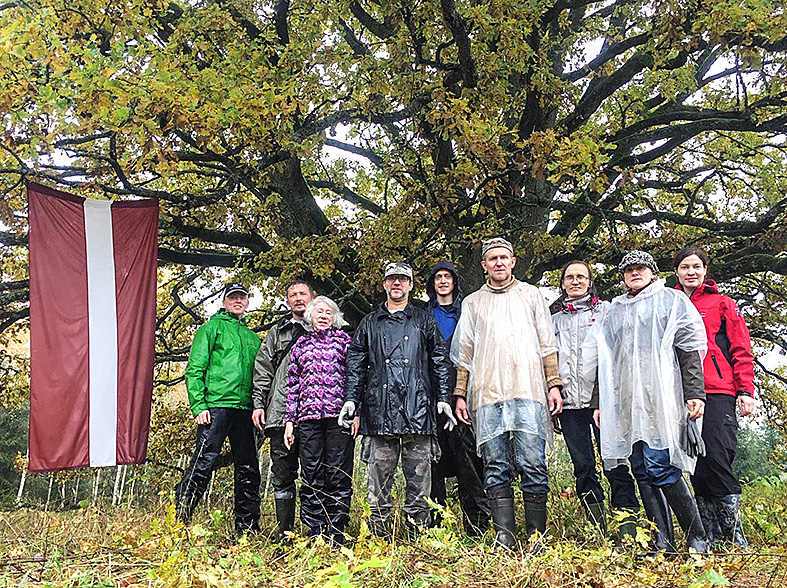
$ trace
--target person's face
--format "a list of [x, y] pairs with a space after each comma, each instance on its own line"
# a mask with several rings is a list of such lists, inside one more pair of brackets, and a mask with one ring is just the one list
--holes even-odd
[[692, 289], [696, 289], [701, 286], [704, 281], [707, 274], [707, 268], [701, 259], [696, 255], [689, 255], [681, 261], [676, 269], [676, 273], [680, 284], [685, 288]]
[[509, 250], [503, 247], [498, 247], [488, 250], [481, 264], [483, 268], [493, 282], [500, 284], [509, 283], [516, 260]]
[[287, 294], [287, 303], [295, 316], [302, 317], [305, 311], [306, 307], [313, 297], [309, 287], [304, 284], [295, 284], [288, 289]]
[[625, 268], [624, 273], [624, 280], [627, 287], [632, 290], [638, 290], [643, 288], [650, 284], [653, 280], [654, 274], [652, 270], [648, 267], [643, 265], [630, 265]]
[[407, 299], [412, 287], [412, 282], [408, 277], [400, 275], [393, 275], [386, 278], [384, 282], [384, 286], [388, 299], [395, 302], [401, 302]]
[[322, 302], [315, 305], [311, 318], [312, 327], [318, 330], [328, 329], [333, 325], [334, 317], [334, 312], [330, 306]]
[[569, 299], [577, 299], [586, 295], [591, 285], [591, 283], [588, 269], [582, 264], [572, 264], [567, 267], [563, 277], [562, 286], [566, 292]]
[[245, 313], [249, 305], [249, 298], [247, 294], [237, 291], [239, 292], [233, 292], [224, 298], [222, 303], [225, 310], [230, 313], [241, 316]]
[[452, 293], [454, 288], [454, 278], [452, 273], [447, 270], [440, 270], [435, 274], [434, 281], [435, 290], [439, 296], [446, 296]]

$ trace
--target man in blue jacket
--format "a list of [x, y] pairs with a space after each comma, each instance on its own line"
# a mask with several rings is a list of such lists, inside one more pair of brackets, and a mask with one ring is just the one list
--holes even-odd
[[[482, 535], [488, 526], [491, 512], [483, 485], [483, 463], [476, 451], [476, 442], [472, 427], [460, 422], [451, 432], [441, 426], [443, 422], [439, 418], [437, 435], [442, 457], [433, 467], [431, 497], [437, 504], [446, 505], [446, 478], [456, 476], [460, 504], [462, 509], [464, 527], [467, 534], [473, 536]], [[447, 261], [440, 261], [432, 269], [426, 283], [426, 289], [429, 299], [428, 307], [432, 312], [449, 349], [454, 332], [461, 313], [462, 298], [461, 279], [453, 265]], [[450, 389], [454, 389], [456, 382], [456, 369], [452, 366], [450, 372]], [[435, 515], [433, 523], [438, 524], [439, 516]]]
[[179, 519], [188, 523], [194, 509], [205, 492], [225, 439], [229, 437], [234, 463], [235, 505], [234, 509], [236, 530], [239, 534], [249, 530], [259, 530], [260, 502], [259, 490], [260, 474], [252, 420], [251, 390], [254, 361], [260, 342], [258, 336], [243, 324], [243, 317], [249, 305], [248, 290], [239, 283], [231, 283], [224, 286], [222, 308], [198, 329], [193, 341], [185, 375], [191, 409], [197, 425], [196, 447], [189, 465], [176, 489], [176, 511]]

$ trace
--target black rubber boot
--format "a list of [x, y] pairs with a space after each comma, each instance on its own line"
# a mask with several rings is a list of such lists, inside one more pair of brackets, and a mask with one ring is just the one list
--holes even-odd
[[719, 527], [719, 535], [721, 540], [732, 542], [734, 546], [744, 549], [749, 547], [744, 535], [740, 513], [740, 494], [725, 495], [727, 496], [713, 498], [712, 502], [718, 523]]
[[654, 534], [654, 545], [655, 553], [650, 555], [654, 555], [659, 552], [674, 553], [676, 552], [674, 545], [674, 529], [671, 515], [667, 501], [659, 488], [653, 486], [642, 484], [638, 484], [641, 499], [647, 516], [649, 520], [655, 523], [657, 530]]
[[513, 490], [511, 486], [506, 484], [500, 484], [489, 489], [488, 496], [492, 511], [493, 527], [496, 533], [496, 543], [507, 549], [512, 550], [516, 548], [517, 544], [515, 535], [516, 529], [514, 498]]
[[707, 553], [708, 545], [705, 532], [697, 505], [684, 478], [680, 478], [677, 482], [669, 486], [662, 487], [661, 489], [670, 506], [675, 513], [679, 523], [685, 534], [688, 548], [693, 549], [698, 553]]
[[[547, 515], [547, 494], [535, 494], [523, 492], [527, 540], [530, 544], [530, 552], [534, 554], [542, 553], [545, 548], [543, 540], [546, 531]], [[537, 541], [533, 542], [532, 538], [537, 532], [540, 535]]]
[[702, 523], [705, 530], [709, 547], [713, 547], [716, 543], [722, 540], [722, 533], [717, 515], [713, 497], [709, 498], [698, 495], [695, 495], [696, 502]]
[[275, 501], [275, 506], [278, 529], [276, 539], [277, 544], [287, 541], [287, 533], [292, 531], [294, 527], [296, 502], [295, 498], [277, 498]]
[[607, 527], [604, 504], [602, 503], [589, 503], [584, 505], [585, 507], [585, 514], [590, 522], [597, 526], [603, 537], [607, 537]]

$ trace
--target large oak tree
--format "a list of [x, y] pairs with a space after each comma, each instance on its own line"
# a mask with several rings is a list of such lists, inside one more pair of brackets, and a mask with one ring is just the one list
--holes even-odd
[[[714, 261], [712, 272], [740, 302], [758, 340], [787, 350], [785, 330], [786, 217], [787, 15], [781, 0], [217, 0], [168, 2], [163, 0], [10, 0], [0, 4], [0, 188], [4, 194], [0, 208], [0, 331], [7, 340], [24, 330], [27, 315], [25, 177], [91, 197], [159, 198], [162, 209], [160, 228], [159, 360], [162, 368], [185, 358], [206, 283], [229, 271], [270, 288], [305, 272], [356, 321], [373, 307], [383, 265], [389, 259], [407, 259], [423, 278], [432, 262], [444, 256], [457, 261], [470, 290], [482, 283], [477, 246], [484, 235], [503, 234], [516, 244], [519, 276], [533, 283], [554, 278], [550, 272], [576, 256], [601, 264], [600, 284], [608, 297], [617, 291], [616, 263], [629, 248], [648, 249], [668, 272], [672, 252], [689, 243], [707, 248]], [[0, 365], [6, 378], [19, 366], [5, 350]], [[772, 387], [771, 402], [785, 404], [778, 386]], [[261, 329], [273, 315], [262, 312], [255, 320]]]

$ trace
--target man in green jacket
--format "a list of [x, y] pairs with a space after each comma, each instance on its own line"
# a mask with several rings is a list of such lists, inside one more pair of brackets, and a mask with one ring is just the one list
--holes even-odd
[[176, 487], [176, 512], [181, 521], [188, 522], [194, 509], [207, 488], [211, 475], [225, 439], [229, 437], [234, 464], [235, 504], [234, 508], [236, 532], [240, 533], [250, 530], [259, 530], [258, 524], [260, 513], [260, 473], [252, 419], [252, 376], [255, 356], [261, 344], [258, 336], [243, 324], [243, 317], [249, 305], [248, 290], [240, 283], [231, 283], [224, 286], [222, 308], [198, 329], [193, 341], [185, 376], [191, 409], [197, 425], [196, 449], [182, 480]]

